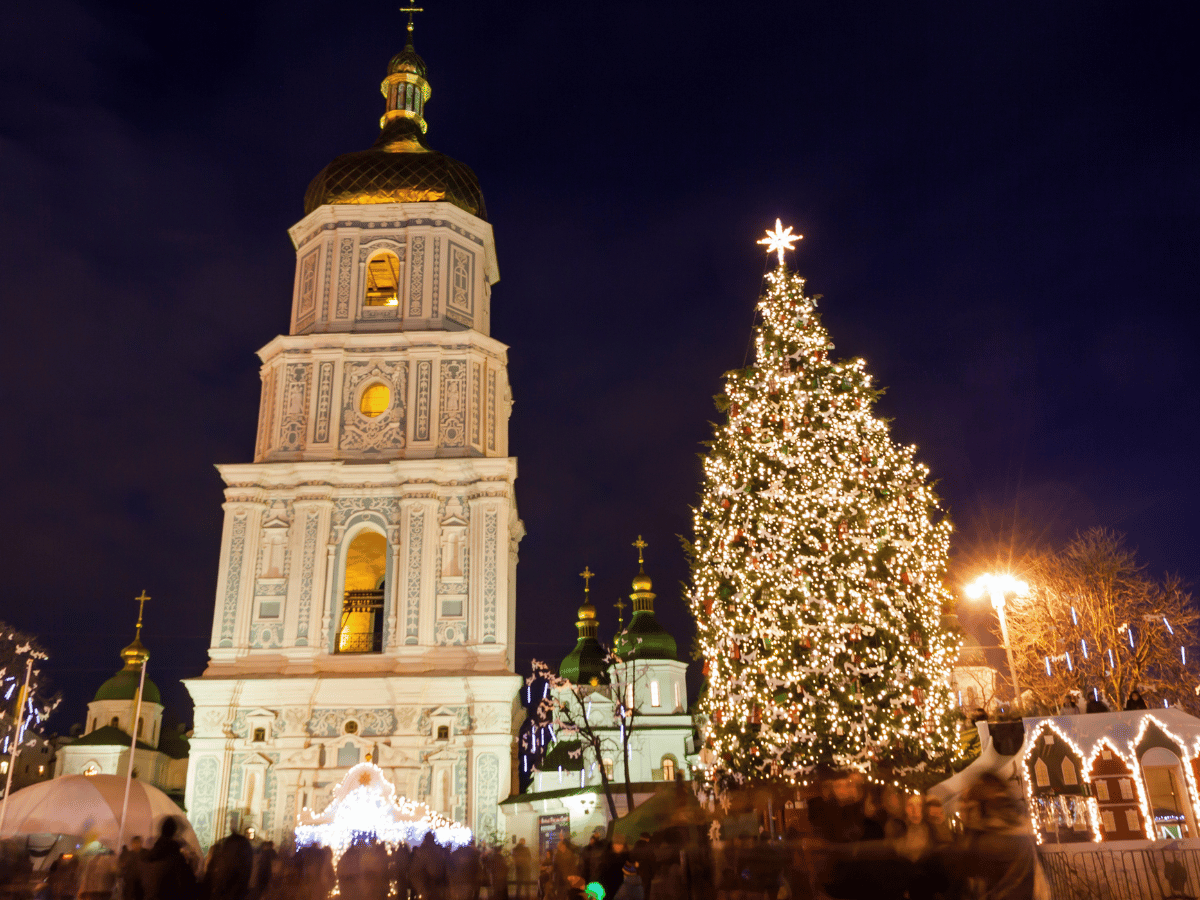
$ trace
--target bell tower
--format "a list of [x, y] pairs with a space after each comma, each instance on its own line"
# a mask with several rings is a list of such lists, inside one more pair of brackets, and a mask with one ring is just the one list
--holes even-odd
[[517, 546], [524, 532], [515, 504], [516, 461], [508, 453], [509, 390], [506, 347], [490, 336], [491, 289], [499, 277], [492, 234], [478, 181], [469, 167], [429, 147], [424, 107], [431, 94], [425, 63], [413, 48], [411, 14], [406, 47], [391, 60], [381, 87], [386, 103], [379, 136], [371, 148], [338, 156], [314, 178], [304, 197], [305, 216], [288, 231], [298, 254], [289, 327], [260, 350], [262, 389], [254, 463], [217, 466], [225, 482], [225, 514], [208, 669], [186, 683], [197, 705], [186, 804], [201, 841], [210, 845], [237, 821], [279, 841], [288, 835], [302, 806], [318, 809], [351, 765], [371, 759], [403, 795], [422, 801], [485, 837], [499, 827], [497, 802], [509, 794], [511, 699], [521, 681], [513, 672]]

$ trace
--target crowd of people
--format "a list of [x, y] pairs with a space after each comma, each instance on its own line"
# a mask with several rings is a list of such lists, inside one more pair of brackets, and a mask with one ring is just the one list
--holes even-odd
[[826, 900], [1038, 900], [1046, 894], [1027, 817], [999, 777], [983, 775], [964, 796], [959, 829], [950, 828], [939, 801], [868, 782], [854, 774], [833, 773], [823, 781], [821, 794], [808, 802], [809, 831], [792, 828], [781, 838], [762, 833], [711, 841], [703, 824], [678, 825], [630, 840], [598, 830], [583, 847], [565, 838], [537, 861], [523, 839], [508, 848], [471, 845], [444, 849], [429, 834], [417, 846], [391, 848], [372, 840], [355, 841], [337, 857], [327, 846], [275, 847], [269, 840], [255, 847], [246, 836], [234, 832], [215, 844], [204, 861], [196, 860], [177, 838], [178, 822], [168, 818], [151, 848], [135, 837], [118, 856], [99, 847], [58, 857], [38, 884], [27, 867], [7, 860], [0, 898], [51, 900], [325, 900], [336, 892], [343, 900], [583, 900]]

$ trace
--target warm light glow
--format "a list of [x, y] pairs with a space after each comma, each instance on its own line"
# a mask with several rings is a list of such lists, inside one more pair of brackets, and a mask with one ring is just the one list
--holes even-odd
[[804, 236], [800, 235], [792, 235], [792, 225], [784, 229], [781, 223], [781, 219], [777, 218], [774, 232], [767, 230], [765, 237], [756, 242], [761, 245], [765, 245], [768, 253], [774, 252], [778, 253], [778, 262], [781, 267], [784, 263], [783, 253], [789, 251], [794, 249], [792, 245]]
[[986, 594], [992, 601], [994, 605], [1002, 605], [1006, 596], [1012, 596], [1023, 597], [1028, 595], [1029, 589], [1027, 582], [1019, 580], [1008, 574], [984, 574], [966, 587], [965, 592], [970, 599], [978, 599]]
[[[718, 795], [755, 779], [797, 784], [819, 765], [870, 771], [887, 764], [896, 778], [925, 769], [959, 750], [948, 677], [959, 651], [958, 640], [941, 626], [952, 599], [944, 584], [951, 529], [914, 447], [897, 444], [873, 407], [879, 392], [862, 359], [833, 359], [832, 344], [800, 277], [781, 266], [767, 275], [767, 290], [760, 302], [753, 364], [728, 374], [717, 406], [727, 415], [716, 427], [704, 465], [705, 480], [700, 502], [695, 506], [691, 603], [707, 684], [700, 698], [705, 782]], [[783, 239], [796, 240], [780, 224], [764, 243], [782, 254]]]
[[297, 817], [296, 842], [300, 845], [318, 844], [332, 848], [336, 862], [350, 845], [359, 841], [377, 840], [393, 850], [402, 843], [412, 847], [420, 843], [426, 834], [432, 832], [437, 842], [447, 848], [463, 847], [473, 839], [471, 830], [429, 809], [425, 804], [402, 797], [397, 798], [394, 787], [383, 775], [382, 770], [370, 763], [360, 763], [349, 770], [335, 791], [333, 800], [322, 812], [316, 813], [305, 807]]
[[364, 390], [360, 399], [359, 408], [363, 415], [374, 418], [387, 411], [390, 405], [391, 393], [389, 388], [385, 384], [375, 383]]

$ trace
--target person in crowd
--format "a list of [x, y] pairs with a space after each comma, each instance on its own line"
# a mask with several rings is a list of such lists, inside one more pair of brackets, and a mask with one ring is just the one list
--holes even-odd
[[390, 868], [387, 848], [377, 841], [355, 841], [343, 852], [337, 864], [337, 883], [340, 896], [346, 900], [387, 900], [390, 884]]
[[650, 842], [650, 833], [642, 832], [630, 852], [631, 859], [635, 862], [643, 887], [643, 895], [648, 898], [654, 874], [655, 854]]
[[169, 816], [163, 820], [158, 838], [141, 865], [140, 879], [144, 900], [194, 900], [199, 894], [193, 868], [183, 853], [176, 837], [180, 824], [175, 817]]
[[326, 900], [336, 884], [336, 876], [333, 863], [333, 856], [331, 848], [313, 845], [300, 848], [297, 852], [297, 862], [302, 890], [297, 896], [303, 900]]
[[1001, 778], [991, 773], [983, 773], [964, 795], [965, 830], [962, 838], [953, 848], [950, 868], [952, 887], [958, 897], [985, 897], [989, 900], [1031, 900], [1039, 877], [1039, 867], [1034, 840], [1027, 817]]
[[568, 838], [564, 837], [558, 843], [553, 853], [553, 875], [551, 883], [551, 889], [554, 900], [561, 900], [568, 895], [570, 879], [577, 876], [582, 880], [579, 870], [579, 854]]
[[942, 848], [952, 843], [954, 836], [949, 824], [946, 819], [944, 808], [941, 800], [931, 795], [926, 795], [924, 815], [929, 829], [931, 839], [937, 847]]
[[432, 833], [426, 833], [422, 841], [413, 851], [410, 866], [410, 887], [420, 900], [445, 900], [446, 863], [443, 849], [438, 845]]
[[77, 897], [81, 900], [111, 900], [117, 881], [119, 870], [116, 856], [112, 851], [96, 842], [89, 842], [80, 854], [79, 883]]
[[515, 900], [531, 900], [531, 884], [533, 880], [533, 863], [532, 854], [523, 837], [512, 849], [512, 862], [515, 878]]
[[249, 893], [249, 900], [261, 900], [267, 891], [273, 874], [273, 868], [277, 855], [273, 841], [265, 841], [260, 846], [254, 856]]
[[118, 859], [119, 874], [122, 887], [122, 900], [142, 900], [140, 877], [140, 867], [145, 854], [142, 837], [137, 834], [130, 839], [129, 845], [123, 847]]
[[391, 877], [395, 885], [395, 896], [400, 900], [408, 900], [410, 888], [409, 870], [411, 865], [412, 851], [406, 844], [400, 844], [391, 852]]
[[1135, 688], [1129, 694], [1125, 707], [1126, 711], [1143, 710], [1147, 709], [1147, 705], [1140, 691]]
[[602, 855], [596, 880], [604, 887], [606, 898], [613, 898], [624, 882], [624, 867], [629, 858], [629, 854], [625, 844], [625, 839], [619, 835], [614, 835], [613, 841], [605, 843], [605, 851]]
[[479, 894], [482, 874], [478, 850], [474, 843], [453, 849], [449, 854], [446, 865], [447, 892], [449, 900], [477, 900]]
[[78, 892], [79, 858], [75, 853], [63, 853], [51, 864], [47, 881], [47, 885], [49, 896], [53, 900], [74, 900]]
[[637, 863], [632, 858], [628, 858], [622, 868], [623, 879], [612, 900], [645, 900], [645, 894], [641, 878], [638, 873]]
[[1088, 694], [1088, 699], [1086, 705], [1086, 713], [1102, 713], [1110, 711], [1108, 707], [1100, 698], [1098, 689], [1093, 688]]
[[496, 846], [488, 849], [485, 853], [483, 859], [483, 867], [485, 875], [485, 881], [488, 887], [488, 900], [509, 900], [509, 882], [510, 868], [508, 859], [502, 847]]
[[205, 873], [204, 883], [208, 900], [247, 900], [254, 862], [254, 851], [248, 838], [235, 829], [213, 846]]

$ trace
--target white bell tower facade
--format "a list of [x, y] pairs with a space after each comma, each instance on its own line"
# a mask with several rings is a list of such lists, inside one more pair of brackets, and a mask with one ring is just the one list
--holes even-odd
[[497, 804], [510, 794], [512, 701], [522, 681], [514, 673], [515, 569], [523, 528], [515, 505], [516, 460], [509, 456], [507, 426], [511, 407], [506, 346], [490, 337], [491, 287], [499, 280], [493, 238], [474, 175], [466, 166], [427, 148], [423, 113], [429, 90], [423, 62], [412, 49], [410, 44], [393, 59], [382, 88], [389, 106], [374, 148], [336, 158], [314, 181], [306, 197], [306, 216], [289, 231], [298, 255], [289, 332], [262, 348], [262, 393], [254, 463], [218, 466], [225, 483], [225, 514], [208, 669], [186, 684], [196, 704], [186, 803], [195, 830], [206, 847], [227, 833], [231, 824], [280, 841], [287, 836], [301, 807], [320, 809], [349, 767], [369, 759], [408, 797], [418, 799], [489, 839], [501, 828]]

